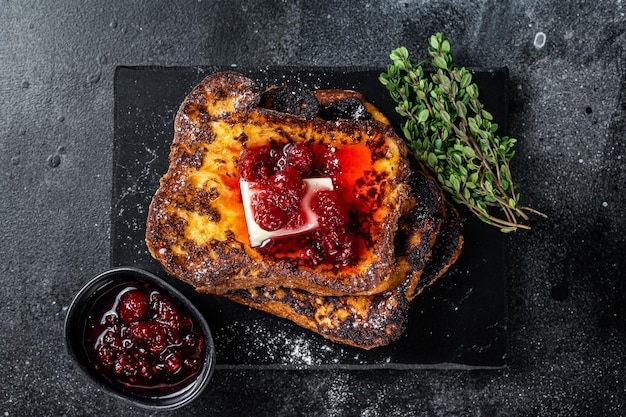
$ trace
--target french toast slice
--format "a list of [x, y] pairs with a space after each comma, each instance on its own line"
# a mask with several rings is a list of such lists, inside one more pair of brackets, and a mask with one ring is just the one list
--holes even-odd
[[[260, 94], [255, 83], [241, 74], [233, 72], [221, 72], [208, 76], [193, 89], [181, 104], [175, 119], [175, 131], [169, 159], [169, 168], [151, 202], [147, 219], [146, 242], [151, 254], [169, 274], [192, 285], [199, 292], [221, 294], [234, 290], [259, 287], [272, 288], [294, 288], [321, 295], [356, 295], [377, 294], [397, 287], [406, 277], [396, 272], [394, 237], [410, 196], [409, 176], [411, 171], [408, 163], [406, 146], [389, 125], [376, 120], [357, 120], [341, 119], [329, 121], [318, 118], [307, 118], [260, 107]], [[351, 216], [358, 240], [356, 259], [347, 265], [320, 262], [312, 263], [287, 251], [275, 251], [276, 245], [252, 247], [249, 240], [239, 183], [238, 158], [244, 149], [269, 143], [283, 144], [297, 142], [328, 147], [341, 156], [346, 167], [341, 188], [351, 201]]]
[[233, 301], [291, 321], [332, 341], [368, 350], [377, 347], [386, 346], [401, 336], [407, 325], [410, 303], [418, 293], [444, 274], [460, 253], [462, 242], [460, 219], [455, 209], [443, 199], [440, 189], [432, 178], [416, 171], [412, 183], [412, 201], [410, 211], [401, 217], [395, 242], [396, 262], [396, 272], [405, 276], [404, 281], [396, 288], [379, 294], [369, 295], [324, 296], [297, 289], [285, 289], [253, 288], [229, 292], [224, 295]]

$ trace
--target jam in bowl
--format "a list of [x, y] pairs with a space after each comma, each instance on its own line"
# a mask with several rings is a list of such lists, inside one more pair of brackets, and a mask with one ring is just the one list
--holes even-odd
[[150, 409], [174, 409], [189, 403], [203, 391], [211, 378], [215, 362], [215, 351], [210, 330], [204, 318], [191, 302], [172, 286], [149, 272], [134, 268], [116, 268], [94, 278], [83, 287], [70, 306], [65, 324], [66, 342], [69, 353], [88, 376], [107, 391], [117, 397]]

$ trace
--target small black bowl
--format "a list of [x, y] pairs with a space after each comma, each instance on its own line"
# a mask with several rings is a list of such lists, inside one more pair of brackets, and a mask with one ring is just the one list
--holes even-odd
[[[211, 332], [205, 319], [193, 304], [175, 288], [155, 275], [140, 269], [129, 267], [120, 267], [105, 272], [95, 277], [82, 288], [74, 299], [69, 308], [65, 323], [65, 337], [68, 353], [87, 376], [100, 387], [113, 396], [144, 408], [156, 410], [170, 410], [184, 406], [199, 396], [209, 383], [215, 367], [215, 349]], [[204, 337], [204, 354], [200, 361], [199, 369], [191, 381], [187, 381], [175, 390], [167, 389], [131, 389], [107, 376], [96, 368], [94, 356], [85, 340], [89, 330], [89, 318], [95, 305], [99, 304], [101, 299], [127, 284], [138, 284], [152, 287], [170, 299], [183, 311], [190, 316], [194, 325], [194, 329]]]

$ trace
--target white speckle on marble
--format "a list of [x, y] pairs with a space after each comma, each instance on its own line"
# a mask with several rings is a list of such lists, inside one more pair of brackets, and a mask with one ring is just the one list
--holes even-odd
[[544, 32], [537, 32], [535, 36], [533, 44], [536, 49], [540, 49], [543, 48], [546, 42], [546, 36]]

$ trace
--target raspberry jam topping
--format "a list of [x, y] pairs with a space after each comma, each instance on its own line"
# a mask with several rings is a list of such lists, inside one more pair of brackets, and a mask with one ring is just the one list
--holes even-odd
[[251, 203], [253, 208], [254, 219], [264, 230], [273, 231], [283, 228], [296, 228], [302, 224], [302, 214], [300, 211], [300, 203], [305, 193], [306, 187], [304, 180], [298, 171], [292, 167], [287, 167], [277, 171], [262, 183], [260, 187], [261, 191], [253, 195]]
[[[285, 145], [268, 145], [252, 148], [246, 148], [241, 154], [238, 165], [240, 176], [254, 192], [250, 197], [251, 212], [255, 223], [265, 231], [281, 231], [273, 235], [272, 241], [280, 241], [278, 248], [273, 242], [264, 244], [261, 250], [272, 251], [292, 252], [294, 247], [299, 248], [297, 256], [308, 261], [316, 263], [322, 261], [343, 265], [349, 264], [355, 257], [355, 236], [349, 225], [349, 210], [339, 190], [323, 187], [309, 191], [311, 181], [304, 181], [314, 178], [332, 178], [334, 182], [340, 171], [340, 166], [335, 149], [321, 145], [308, 145], [301, 143], [289, 143]], [[310, 218], [309, 211], [316, 217], [316, 225], [312, 228], [305, 228], [307, 236], [303, 238], [298, 230], [307, 224]], [[293, 234], [285, 231], [294, 230]]]
[[173, 392], [193, 382], [198, 374], [205, 356], [204, 338], [188, 311], [148, 283], [138, 283], [119, 285], [110, 289], [97, 300], [90, 313], [85, 332], [85, 344], [94, 367], [112, 382], [119, 383], [125, 388], [144, 393], [150, 393], [157, 389], [160, 393]]

